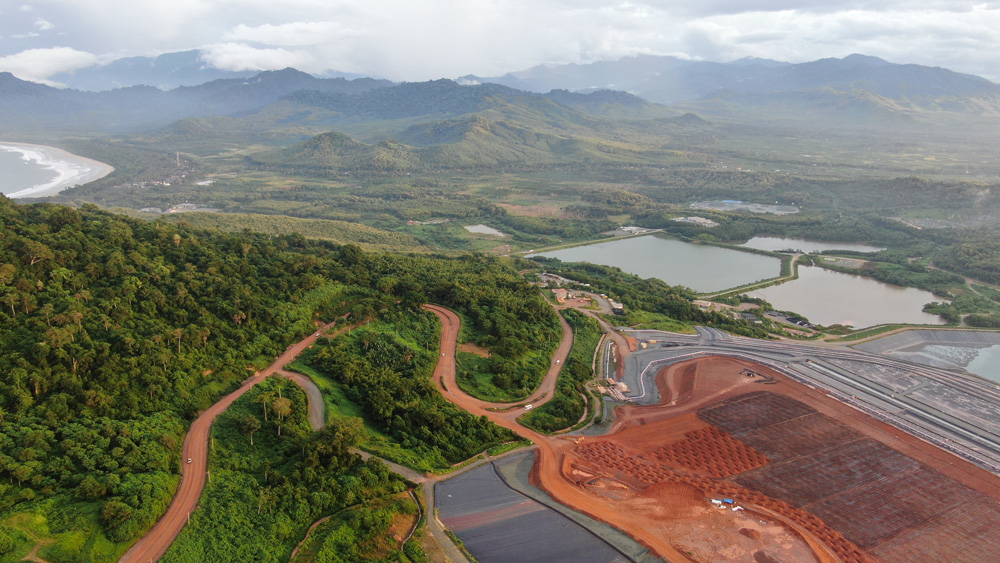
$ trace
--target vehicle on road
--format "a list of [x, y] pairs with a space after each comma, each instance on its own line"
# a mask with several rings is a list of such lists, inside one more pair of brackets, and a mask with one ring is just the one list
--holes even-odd
[[191, 464], [192, 462], [192, 458], [188, 458], [187, 461], [188, 464]]

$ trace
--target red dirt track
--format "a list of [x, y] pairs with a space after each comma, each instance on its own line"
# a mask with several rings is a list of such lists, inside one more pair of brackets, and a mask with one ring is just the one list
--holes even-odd
[[244, 382], [240, 387], [204, 411], [192, 424], [184, 440], [182, 451], [182, 462], [190, 458], [192, 464], [182, 463], [181, 481], [177, 492], [166, 512], [147, 534], [137, 541], [120, 559], [118, 563], [146, 563], [160, 559], [185, 525], [190, 514], [196, 507], [207, 478], [207, 454], [211, 425], [215, 418], [224, 411], [237, 399], [266, 378], [279, 371], [315, 341], [318, 333], [332, 327], [334, 323], [330, 323], [290, 347], [269, 366]]

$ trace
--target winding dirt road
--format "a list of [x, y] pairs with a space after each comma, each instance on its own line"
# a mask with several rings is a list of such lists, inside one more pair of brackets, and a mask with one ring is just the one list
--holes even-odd
[[[309, 420], [313, 429], [320, 429], [325, 425], [324, 406], [319, 390], [306, 376], [282, 369], [316, 340], [322, 332], [334, 326], [335, 322], [327, 325], [290, 347], [269, 366], [248, 379], [235, 391], [224, 397], [201, 414], [192, 424], [183, 443], [182, 460], [192, 459], [192, 463], [182, 463], [180, 487], [166, 512], [147, 534], [137, 541], [120, 559], [118, 563], [146, 563], [160, 559], [186, 524], [191, 513], [195, 509], [207, 479], [207, 456], [211, 426], [217, 416], [225, 411], [237, 399], [269, 376], [277, 374], [296, 383], [306, 391], [309, 398]], [[515, 419], [524, 413], [523, 409], [515, 408], [500, 412], [486, 410], [516, 406], [508, 403], [492, 403], [477, 400], [459, 391], [456, 379], [455, 356], [460, 319], [453, 311], [434, 305], [424, 305], [426, 309], [436, 314], [442, 322], [442, 354], [434, 373], [434, 380], [446, 398], [477, 415], [486, 414], [502, 425], [538, 443], [546, 438], [519, 425]], [[572, 346], [574, 334], [567, 322], [560, 316], [563, 335], [547, 373], [540, 386], [528, 399], [517, 404], [529, 403], [539, 406], [552, 399], [559, 374]], [[406, 468], [397, 467], [393, 469], [415, 482], [426, 482], [426, 477]]]
[[572, 347], [573, 341], [573, 330], [560, 314], [559, 318], [562, 330], [562, 338], [550, 362], [550, 367], [540, 385], [527, 399], [512, 403], [489, 402], [476, 399], [462, 392], [458, 387], [455, 355], [457, 346], [457, 338], [461, 320], [452, 310], [436, 305], [427, 304], [422, 307], [435, 314], [442, 323], [441, 354], [432, 379], [447, 399], [476, 415], [487, 414], [487, 409], [510, 409], [502, 412], [489, 412], [511, 422], [519, 428], [524, 428], [515, 422], [517, 417], [525, 413], [521, 408], [511, 409], [516, 405], [531, 404], [536, 407], [546, 403], [553, 397], [559, 375]]
[[[266, 378], [278, 372], [315, 341], [322, 332], [332, 327], [336, 323], [330, 323], [289, 348], [269, 366], [243, 382], [240, 388], [226, 396], [202, 413], [192, 424], [184, 440], [182, 451], [182, 460], [192, 459], [191, 464], [183, 463], [180, 486], [167, 511], [148, 533], [135, 543], [120, 559], [118, 563], [148, 563], [161, 558], [187, 522], [190, 514], [197, 505], [207, 477], [207, 454], [212, 422], [237, 399]], [[314, 418], [310, 408], [310, 422]], [[318, 405], [322, 408], [321, 397]]]

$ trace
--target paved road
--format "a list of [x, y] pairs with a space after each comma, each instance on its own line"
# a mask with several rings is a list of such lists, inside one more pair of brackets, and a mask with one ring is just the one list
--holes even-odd
[[290, 347], [269, 366], [244, 382], [241, 387], [223, 398], [201, 414], [192, 424], [184, 440], [182, 451], [182, 460], [191, 459], [192, 463], [182, 465], [181, 481], [177, 492], [166, 512], [148, 533], [136, 542], [122, 557], [118, 563], [146, 563], [160, 559], [185, 525], [190, 514], [197, 504], [206, 481], [208, 441], [212, 422], [237, 399], [266, 378], [280, 370], [314, 342], [322, 331], [332, 327], [331, 323]]
[[281, 369], [277, 371], [278, 375], [295, 383], [306, 392], [308, 400], [308, 417], [311, 428], [315, 431], [323, 429], [326, 423], [325, 416], [325, 407], [321, 391], [310, 378], [302, 374]]
[[[424, 484], [425, 505], [428, 509], [427, 527], [432, 537], [441, 549], [447, 560], [454, 563], [466, 563], [467, 559], [447, 535], [442, 524], [433, 513], [434, 501], [434, 484], [435, 480], [410, 468], [394, 463], [355, 448], [351, 450], [366, 460], [373, 457], [383, 463], [391, 471], [414, 483]], [[320, 390], [310, 378], [299, 373], [281, 370], [280, 375], [294, 382], [304, 389], [308, 397], [310, 424], [314, 430], [319, 430], [325, 427], [325, 404]]]

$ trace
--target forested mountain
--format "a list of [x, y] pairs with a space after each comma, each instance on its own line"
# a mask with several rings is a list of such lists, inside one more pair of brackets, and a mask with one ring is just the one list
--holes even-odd
[[[165, 53], [154, 57], [139, 56], [121, 58], [103, 65], [97, 65], [77, 70], [70, 73], [59, 73], [52, 76], [50, 80], [73, 89], [96, 92], [141, 85], [152, 86], [162, 90], [169, 90], [184, 86], [195, 86], [215, 80], [228, 78], [245, 79], [255, 76], [260, 71], [232, 71], [218, 69], [206, 60], [205, 54], [200, 50]], [[316, 76], [322, 78], [366, 78], [362, 74], [328, 71]]]
[[714, 96], [721, 92], [734, 92], [738, 94], [761, 94], [795, 91], [808, 91], [830, 88], [843, 92], [859, 91], [897, 101], [904, 101], [920, 107], [932, 107], [942, 98], [968, 98], [982, 101], [993, 108], [1000, 107], [1000, 86], [977, 76], [958, 73], [943, 68], [896, 64], [874, 57], [854, 54], [841, 59], [831, 58], [797, 64], [784, 63], [763, 59], [743, 59], [728, 63], [683, 60], [673, 57], [641, 55], [610, 62], [599, 62], [583, 65], [540, 66], [526, 71], [488, 78], [469, 76], [460, 79], [466, 82], [490, 82], [530, 91], [545, 92], [559, 88], [574, 91], [601, 89], [625, 90], [653, 102], [670, 103]]
[[79, 131], [91, 133], [127, 132], [131, 133], [156, 129], [184, 118], [228, 115], [259, 109], [297, 91], [358, 93], [390, 85], [388, 81], [369, 79], [347, 80], [343, 78], [318, 79], [292, 68], [279, 71], [262, 72], [248, 78], [231, 78], [215, 80], [204, 84], [165, 91], [149, 86], [135, 86], [99, 92], [84, 92], [76, 90], [62, 90], [23, 81], [8, 73], [0, 73], [0, 123], [11, 128], [43, 127], [55, 131]]
[[194, 86], [214, 80], [228, 78], [248, 78], [256, 75], [257, 71], [223, 71], [206, 64], [199, 49], [180, 52], [167, 53], [154, 57], [127, 57], [115, 60], [105, 65], [97, 65], [77, 70], [71, 73], [60, 73], [52, 76], [50, 80], [76, 90], [91, 91], [102, 91], [139, 85], [152, 86], [162, 90], [168, 90], [183, 86]]

